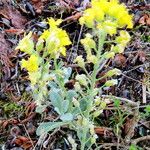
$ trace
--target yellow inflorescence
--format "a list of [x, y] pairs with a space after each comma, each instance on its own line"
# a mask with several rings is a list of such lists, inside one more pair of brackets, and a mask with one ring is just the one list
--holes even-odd
[[30, 55], [30, 53], [31, 55], [34, 50], [34, 43], [32, 39], [31, 40], [32, 34], [32, 32], [31, 32], [27, 35], [21, 40], [16, 48], [16, 49], [20, 49], [21, 51], [26, 53]]
[[71, 43], [71, 42], [66, 31], [61, 29], [57, 27], [62, 21], [59, 19], [55, 21], [53, 18], [49, 18], [51, 19], [48, 19], [48, 24], [50, 25], [50, 29], [49, 30], [45, 30], [41, 36], [40, 35], [40, 39], [44, 39], [46, 42], [46, 44], [47, 48], [46, 48], [49, 54], [50, 54], [54, 57], [55, 55], [59, 56], [59, 54], [61, 54], [65, 56], [66, 54], [66, 50], [65, 46], [70, 45]]
[[127, 46], [126, 45], [131, 39], [131, 38], [128, 32], [126, 31], [122, 31], [124, 30], [120, 31], [120, 36], [116, 37], [116, 41], [118, 44], [122, 44], [123, 46]]
[[111, 35], [116, 33], [116, 32], [115, 28], [120, 27], [128, 26], [127, 27], [127, 28], [131, 28], [133, 27], [132, 16], [129, 14], [127, 9], [125, 5], [118, 2], [118, 0], [109, 0], [111, 1], [105, 0], [92, 0], [91, 5], [92, 3], [92, 7], [88, 9], [83, 12], [83, 16], [79, 19], [81, 25], [85, 24], [87, 27], [91, 28], [99, 26], [104, 27], [105, 27], [105, 23], [107, 27], [105, 28], [107, 33]]
[[33, 56], [32, 54], [28, 60], [24, 60], [23, 58], [22, 62], [22, 66], [21, 64], [22, 68], [26, 68], [29, 72], [34, 72], [38, 71], [39, 63], [39, 57], [38, 56], [33, 54]]

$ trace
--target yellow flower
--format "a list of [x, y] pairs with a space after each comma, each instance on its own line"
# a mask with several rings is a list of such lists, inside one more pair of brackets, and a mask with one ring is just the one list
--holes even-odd
[[60, 47], [59, 50], [60, 53], [64, 56], [66, 56], [66, 48], [64, 47]]
[[55, 30], [51, 30], [51, 31], [48, 38], [47, 38], [46, 42], [48, 53], [52, 55], [53, 56], [55, 56], [57, 53], [58, 58], [60, 53], [61, 54], [65, 56], [66, 56], [66, 50], [65, 46], [67, 46], [71, 44], [71, 42], [66, 32], [67, 31], [61, 30], [63, 29], [56, 28]]
[[81, 43], [84, 47], [87, 53], [90, 55], [91, 51], [91, 49], [96, 49], [96, 44], [94, 40], [93, 40], [91, 35], [90, 34], [86, 34], [86, 37], [85, 38], [80, 40]]
[[90, 8], [84, 11], [83, 15], [79, 20], [79, 21], [81, 25], [85, 24], [87, 27], [92, 28], [94, 27], [95, 23], [95, 21], [98, 22], [102, 21], [104, 18], [104, 13], [100, 7], [93, 5], [92, 8]]
[[117, 30], [117, 25], [118, 27], [117, 22], [112, 22], [111, 20], [107, 20], [105, 21], [103, 22], [105, 23], [101, 23], [103, 24], [99, 26], [98, 24], [98, 28], [103, 29], [104, 29], [106, 33], [110, 34], [112, 36], [114, 34], [116, 34]]
[[71, 42], [66, 31], [61, 29], [59, 29], [57, 34], [57, 38], [60, 39], [60, 46], [66, 46], [71, 44]]
[[118, 17], [118, 23], [120, 27], [124, 27], [126, 24], [128, 29], [129, 27], [130, 29], [134, 27], [133, 26], [132, 15], [130, 15], [127, 13], [121, 13], [120, 11], [120, 15]]
[[23, 38], [19, 43], [17, 47], [15, 48], [16, 50], [19, 49], [23, 52], [27, 53], [28, 54], [32, 54], [34, 50], [34, 43], [32, 39], [31, 40], [32, 34], [32, 32], [31, 32]]
[[84, 68], [85, 64], [84, 60], [82, 56], [83, 55], [79, 55], [79, 57], [78, 55], [74, 61], [74, 63], [76, 63], [82, 68]]
[[107, 12], [108, 15], [117, 19], [119, 14], [122, 12], [126, 12], [127, 10], [126, 11], [126, 6], [123, 4], [119, 4], [115, 2], [110, 2], [109, 10]]
[[55, 28], [63, 22], [61, 21], [63, 20], [59, 19], [55, 21], [53, 18], [49, 18], [48, 21], [49, 26], [50, 24], [50, 28]]
[[32, 54], [28, 60], [23, 60], [25, 59], [22, 60], [21, 65], [22, 68], [26, 68], [29, 72], [34, 72], [38, 71], [39, 63], [39, 57], [37, 55], [33, 54]]
[[119, 27], [123, 27], [127, 25], [127, 28], [133, 28], [132, 15], [129, 15], [128, 11], [125, 5], [123, 4], [116, 4], [118, 3], [114, 4], [112, 3], [107, 13], [109, 13], [107, 14], [115, 18], [118, 22]]
[[116, 53], [123, 53], [125, 48], [125, 46], [121, 44], [118, 44], [112, 47], [112, 51]]
[[129, 42], [131, 38], [128, 32], [126, 31], [122, 31], [124, 30], [120, 31], [120, 36], [117, 37], [115, 41], [119, 44], [120, 44], [124, 46], [127, 46], [125, 45]]
[[51, 29], [49, 29], [44, 31], [42, 35], [41, 34], [40, 39], [44, 39], [46, 42], [46, 49], [49, 55], [50, 53], [51, 57], [59, 57], [60, 53], [61, 54], [65, 56], [66, 56], [66, 50], [65, 46], [67, 46], [71, 44], [71, 42], [68, 35], [66, 31], [61, 29], [56, 26], [62, 21], [58, 20], [56, 22], [53, 18], [49, 19], [49, 24], [50, 24], [53, 26], [49, 28]]
[[88, 63], [91, 63], [96, 64], [98, 62], [98, 58], [94, 55], [87, 55], [87, 59]]
[[31, 83], [31, 85], [34, 85], [39, 82], [40, 76], [41, 78], [41, 73], [39, 72], [29, 72], [29, 79]]
[[43, 39], [46, 40], [49, 36], [51, 34], [49, 30], [44, 30], [44, 31], [39, 38], [39, 39]]
[[[92, 4], [92, 8], [100, 8], [105, 14], [109, 9], [109, 7], [110, 3], [106, 0], [97, 1], [99, 0], [94, 0], [90, 3]], [[98, 10], [97, 14], [99, 12]]]
[[95, 21], [99, 22], [103, 20], [104, 18], [104, 13], [102, 9], [100, 8], [102, 7], [93, 7], [95, 17], [94, 15], [94, 17]]
[[[122, 27], [127, 26], [127, 28], [131, 28], [133, 27], [132, 16], [130, 15], [129, 14], [127, 9], [125, 5], [123, 4], [119, 4], [119, 1], [117, 0], [109, 0], [111, 1], [105, 0], [92, 0], [91, 5], [92, 3], [92, 7], [84, 11], [83, 15], [79, 20], [79, 21], [81, 25], [85, 24], [86, 26], [90, 28], [94, 28], [97, 22], [98, 23], [104, 23], [102, 22], [105, 18], [109, 17], [110, 21], [111, 20], [117, 21], [119, 27]], [[115, 31], [116, 30], [112, 31], [115, 32]], [[112, 34], [114, 33], [109, 33]]]
[[92, 8], [88, 8], [90, 9], [85, 10], [82, 17], [79, 19], [79, 21], [81, 25], [85, 24], [87, 27], [92, 28], [94, 27], [94, 22], [95, 12]]

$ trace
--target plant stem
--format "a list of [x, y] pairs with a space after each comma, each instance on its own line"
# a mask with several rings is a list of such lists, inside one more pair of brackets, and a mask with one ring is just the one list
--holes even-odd
[[104, 31], [100, 30], [99, 29], [98, 36], [98, 45], [97, 58], [99, 59], [97, 63], [94, 65], [94, 69], [92, 75], [92, 79], [91, 84], [92, 82], [91, 89], [92, 91], [94, 89], [96, 78], [98, 68], [99, 70], [99, 65], [102, 60], [101, 59], [102, 51], [106, 36], [106, 33]]
[[[90, 118], [90, 113], [92, 109], [93, 105], [94, 98], [93, 91], [95, 87], [95, 86], [97, 71], [99, 69], [99, 65], [101, 62], [102, 61], [101, 56], [102, 51], [106, 36], [106, 33], [104, 31], [100, 30], [99, 29], [98, 36], [98, 48], [97, 55], [98, 61], [94, 66], [93, 72], [92, 73], [91, 78], [88, 78], [92, 81], [90, 82], [91, 86], [89, 90], [87, 90], [87, 95], [89, 95], [87, 99], [88, 101], [88, 107], [86, 113], [84, 114], [85, 118], [89, 118], [88, 119]], [[89, 128], [85, 129], [84, 129], [82, 138], [81, 143], [81, 150], [84, 150], [85, 149], [86, 141], [86, 137], [89, 130]], [[87, 71], [86, 73], [88, 74]]]

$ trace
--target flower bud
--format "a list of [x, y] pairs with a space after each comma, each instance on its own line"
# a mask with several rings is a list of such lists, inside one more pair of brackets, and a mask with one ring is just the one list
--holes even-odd
[[94, 55], [87, 55], [87, 59], [88, 63], [91, 63], [96, 64], [98, 62], [98, 58]]
[[124, 30], [120, 31], [120, 36], [117, 37], [116, 40], [117, 43], [123, 45], [125, 47], [127, 44], [131, 39], [131, 38], [128, 32], [126, 31], [122, 31]]
[[80, 105], [78, 101], [77, 100], [76, 98], [75, 100], [74, 96], [72, 101], [75, 107], [79, 107]]
[[79, 57], [78, 55], [74, 61], [76, 63], [82, 68], [84, 68], [85, 64], [83, 57], [80, 55]]
[[83, 116], [79, 115], [77, 117], [77, 123], [80, 127], [82, 124], [82, 117]]
[[105, 58], [107, 59], [114, 58], [115, 54], [113, 51], [111, 52], [105, 52], [104, 57]]
[[103, 111], [104, 110], [96, 110], [93, 114], [93, 116], [94, 118], [99, 116]]
[[102, 101], [104, 102], [101, 102], [100, 107], [101, 109], [105, 109], [106, 105], [106, 102]]
[[36, 50], [39, 51], [43, 50], [44, 44], [44, 40], [43, 39], [39, 39], [36, 45]]
[[100, 103], [100, 97], [96, 97], [94, 100], [96, 106], [98, 106]]
[[118, 84], [118, 80], [116, 79], [111, 79], [113, 80], [108, 80], [105, 84], [106, 87], [114, 86], [114, 85]]
[[125, 48], [125, 46], [121, 44], [118, 44], [112, 48], [112, 51], [116, 53], [123, 53]]
[[116, 69], [109, 70], [105, 75], [108, 77], [112, 77], [114, 75], [120, 75], [121, 73], [121, 71], [119, 69], [115, 68]]
[[74, 87], [76, 91], [80, 91], [81, 90], [81, 86], [80, 86], [79, 82], [75, 82]]
[[94, 125], [92, 123], [90, 126], [90, 134], [93, 135], [95, 134], [94, 127]]
[[82, 85], [86, 87], [88, 86], [87, 78], [86, 75], [83, 74], [79, 75], [79, 73], [76, 77], [76, 80]]
[[88, 120], [85, 118], [83, 118], [82, 123], [83, 126], [87, 126], [88, 124]]

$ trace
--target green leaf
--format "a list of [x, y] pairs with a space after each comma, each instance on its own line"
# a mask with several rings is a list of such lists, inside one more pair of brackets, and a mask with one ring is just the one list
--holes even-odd
[[87, 100], [83, 98], [84, 99], [82, 99], [79, 101], [81, 110], [84, 111], [86, 111], [88, 106]]
[[120, 100], [116, 99], [114, 101], [114, 105], [115, 107], [119, 107], [120, 105]]
[[135, 146], [137, 145], [132, 144], [129, 148], [129, 150], [137, 150], [139, 149]]
[[54, 82], [52, 81], [51, 80], [48, 84], [49, 87], [53, 89], [53, 88], [57, 89], [58, 87], [58, 85]]
[[56, 89], [52, 89], [54, 90], [51, 90], [49, 95], [52, 105], [56, 108], [54, 109], [58, 112], [56, 113], [63, 114], [63, 98], [60, 93], [60, 90]]
[[147, 113], [150, 113], [150, 105], [147, 105], [145, 109], [146, 114]]
[[41, 123], [38, 128], [37, 127], [36, 133], [38, 136], [48, 133], [48, 132], [54, 130], [52, 129], [59, 128], [61, 126], [68, 124], [68, 122], [44, 122], [46, 123]]
[[144, 108], [145, 114], [144, 112], [145, 117], [148, 117], [150, 114], [150, 105], [147, 105], [145, 109]]
[[70, 67], [67, 68], [65, 67], [62, 68], [64, 75], [64, 81], [65, 83], [68, 82], [69, 77], [70, 77], [72, 72], [72, 68]]
[[68, 92], [67, 90], [66, 96], [66, 100], [69, 101], [69, 105], [68, 112], [72, 112], [74, 107], [73, 106], [73, 102], [72, 104], [73, 97], [77, 97], [79, 95], [73, 90], [69, 90]]
[[59, 118], [63, 121], [72, 121], [73, 119], [73, 115], [71, 113], [67, 113], [63, 115]]
[[69, 107], [69, 101], [67, 100], [63, 100], [62, 104], [63, 106], [63, 113], [66, 113]]
[[69, 90], [68, 92], [67, 90], [66, 98], [70, 103], [70, 105], [73, 99], [73, 97], [77, 97], [78, 95], [75, 90]]

